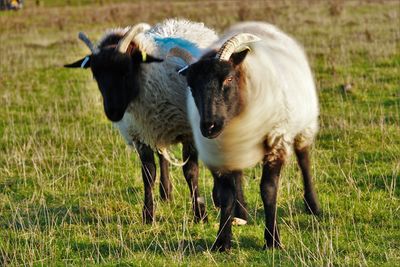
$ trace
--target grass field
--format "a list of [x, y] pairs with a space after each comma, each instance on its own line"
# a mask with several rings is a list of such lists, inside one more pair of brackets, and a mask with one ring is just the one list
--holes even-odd
[[[36, 6], [30, 0], [20, 12], [0, 12], [0, 266], [117, 265], [121, 266], [138, 265], [249, 266], [253, 265], [304, 266], [400, 266], [400, 20], [399, 1], [211, 1], [193, 2], [109, 1], [41, 1], [41, 6]], [[279, 221], [284, 249], [263, 252], [263, 208], [259, 192], [259, 178], [262, 170], [258, 167], [246, 171], [245, 189], [250, 215], [249, 225], [234, 228], [233, 250], [229, 253], [214, 253], [209, 250], [215, 239], [219, 221], [218, 212], [211, 204], [211, 175], [205, 168], [201, 168], [200, 186], [207, 203], [210, 223], [194, 224], [189, 193], [180, 168], [171, 167], [174, 200], [169, 203], [160, 202], [156, 184], [156, 222], [152, 225], [142, 225], [141, 218], [143, 190], [137, 154], [127, 148], [118, 133], [105, 118], [99, 92], [89, 71], [62, 69], [62, 65], [86, 55], [87, 49], [77, 38], [77, 31], [83, 31], [96, 40], [107, 27], [128, 25], [143, 21], [154, 23], [169, 17], [184, 17], [203, 22], [219, 31], [238, 20], [265, 20], [275, 24], [298, 39], [306, 48], [315, 76], [321, 105], [320, 130], [313, 152], [313, 171], [324, 214], [316, 219], [303, 211], [301, 177], [293, 159], [289, 161], [282, 175], [278, 206]]]

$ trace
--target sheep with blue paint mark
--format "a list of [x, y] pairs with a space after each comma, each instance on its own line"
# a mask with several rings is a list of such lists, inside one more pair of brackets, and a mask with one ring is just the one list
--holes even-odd
[[[202, 24], [183, 20], [170, 19], [152, 27], [142, 23], [130, 28], [120, 28], [107, 31], [101, 39], [98, 45], [94, 45], [87, 36], [81, 33], [79, 37], [91, 49], [91, 54], [65, 67], [77, 67], [90, 68], [102, 94], [105, 114], [116, 126], [128, 144], [135, 145], [142, 163], [142, 174], [145, 192], [143, 215], [144, 222], [149, 223], [153, 221], [154, 213], [152, 190], [155, 181], [156, 169], [153, 151], [165, 151], [172, 144], [183, 143], [183, 158], [187, 160], [183, 167], [183, 172], [190, 189], [195, 217], [196, 221], [207, 219], [203, 198], [199, 196], [198, 181], [198, 169], [197, 152], [193, 144], [192, 132], [187, 117], [186, 104], [186, 81], [176, 73], [176, 69], [186, 64], [180, 57], [176, 57], [172, 52], [174, 47], [179, 47], [189, 51], [190, 56], [196, 57], [200, 55], [204, 49], [217, 39], [215, 32]], [[162, 190], [166, 198], [170, 198], [171, 186], [168, 180], [164, 176], [162, 183]], [[167, 171], [165, 159], [162, 163], [162, 170]], [[164, 159], [161, 155], [160, 160]]]

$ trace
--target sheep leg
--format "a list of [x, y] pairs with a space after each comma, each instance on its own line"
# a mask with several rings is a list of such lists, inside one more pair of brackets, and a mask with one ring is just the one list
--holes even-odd
[[161, 153], [157, 153], [159, 158], [160, 172], [160, 187], [159, 185], [160, 196], [162, 200], [170, 200], [171, 198], [171, 191], [172, 187], [171, 183], [169, 179], [169, 167], [168, 162]]
[[241, 171], [236, 173], [238, 174], [236, 176], [235, 174], [235, 178], [236, 198], [236, 203], [234, 213], [235, 217], [238, 218], [242, 219], [246, 221], [248, 220], [247, 204], [246, 204], [243, 192], [243, 188], [242, 183], [243, 172]]
[[304, 190], [304, 201], [306, 210], [312, 214], [317, 215], [320, 213], [320, 208], [316, 192], [315, 191], [312, 179], [310, 168], [309, 148], [308, 146], [300, 149], [295, 147], [295, 152], [297, 159], [298, 164], [301, 170], [303, 178]]
[[212, 191], [212, 199], [215, 206], [215, 207], [219, 208], [221, 207], [220, 202], [220, 191], [219, 193], [220, 187], [220, 181], [218, 173], [214, 171], [211, 171], [213, 178], [214, 183]]
[[205, 206], [204, 198], [200, 197], [198, 187], [198, 172], [199, 174], [198, 165], [198, 158], [197, 151], [193, 145], [194, 144], [183, 144], [182, 154], [184, 159], [188, 159], [187, 163], [183, 167], [183, 172], [187, 183], [189, 187], [192, 200], [192, 208], [194, 212], [196, 222], [202, 221], [206, 222], [208, 220], [206, 211]]
[[[242, 182], [243, 173], [238, 171], [236, 176], [235, 177], [236, 199], [236, 203], [234, 211], [234, 217], [242, 219], [247, 222], [248, 218], [247, 205], [244, 198]], [[214, 185], [212, 193], [212, 196], [214, 204], [217, 208], [221, 208], [220, 199], [220, 187], [221, 189], [220, 180], [220, 176], [217, 171], [211, 171], [214, 179]]]
[[216, 241], [215, 242], [212, 247], [212, 250], [218, 250], [221, 252], [231, 249], [232, 225], [232, 214], [235, 209], [236, 190], [235, 181], [237, 176], [241, 176], [241, 172], [229, 172], [231, 173], [226, 173], [219, 176], [220, 192], [220, 199], [221, 211], [220, 224]]
[[143, 223], [149, 224], [153, 222], [154, 218], [154, 213], [153, 196], [152, 192], [154, 185], [156, 174], [156, 167], [154, 158], [154, 154], [151, 148], [145, 144], [139, 143], [135, 143], [136, 150], [138, 151], [141, 160], [142, 166], [142, 177], [144, 185], [144, 206], [142, 211], [143, 219]]
[[264, 249], [269, 248], [279, 247], [281, 246], [278, 227], [276, 220], [277, 205], [276, 207], [278, 189], [279, 185], [279, 177], [281, 169], [285, 160], [279, 158], [272, 161], [265, 161], [263, 167], [263, 171], [260, 186], [261, 195], [264, 206], [265, 214], [265, 226], [264, 237], [266, 244], [264, 245]]

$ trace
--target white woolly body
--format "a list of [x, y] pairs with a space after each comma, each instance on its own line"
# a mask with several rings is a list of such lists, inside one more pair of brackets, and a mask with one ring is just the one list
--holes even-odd
[[141, 50], [157, 58], [166, 59], [161, 63], [142, 64], [139, 78], [140, 84], [140, 91], [138, 97], [130, 103], [121, 121], [115, 123], [128, 144], [134, 141], [139, 141], [148, 145], [155, 149], [163, 150], [172, 144], [183, 141], [192, 141], [191, 129], [187, 118], [186, 101], [186, 93], [187, 87], [185, 79], [175, 71], [186, 64], [179, 57], [166, 57], [171, 48], [177, 46], [186, 49], [195, 57], [200, 56], [208, 46], [217, 39], [216, 33], [202, 24], [183, 20], [170, 19], [156, 25], [149, 30], [138, 35], [135, 39]]
[[[222, 133], [216, 139], [208, 139], [202, 136], [199, 125], [200, 121], [199, 114], [190, 91], [188, 94], [187, 102], [190, 121], [200, 158], [207, 165], [212, 168], [231, 170], [237, 170], [250, 167], [263, 160], [274, 160], [278, 155], [279, 151], [283, 149], [288, 153], [294, 143], [299, 148], [311, 144], [318, 129], [318, 102], [312, 74], [305, 55], [302, 49], [293, 39], [286, 35], [270, 24], [253, 22], [239, 24], [228, 30], [220, 40], [214, 46], [219, 48], [226, 39], [239, 32], [252, 33], [263, 39], [250, 45], [251, 49], [243, 63], [245, 78], [245, 88], [241, 88], [244, 98], [244, 108], [240, 115], [231, 120], [225, 127]], [[266, 144], [270, 150], [266, 152]]]

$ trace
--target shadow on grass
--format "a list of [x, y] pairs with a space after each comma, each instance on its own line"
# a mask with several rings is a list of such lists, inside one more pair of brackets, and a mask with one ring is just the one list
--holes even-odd
[[[170, 254], [181, 254], [187, 256], [201, 254], [205, 252], [210, 252], [217, 255], [224, 255], [224, 253], [211, 250], [215, 237], [205, 239], [189, 240], [170, 240], [170, 236], [166, 236], [161, 236], [157, 242], [148, 238], [140, 242], [130, 241], [122, 245], [108, 240], [103, 240], [98, 242], [82, 241], [76, 241], [72, 243], [72, 250], [85, 257], [93, 256], [95, 254], [101, 254], [101, 257], [121, 257], [134, 253], [148, 253], [163, 256]], [[238, 242], [232, 242], [232, 250], [237, 250], [240, 246], [240, 249], [252, 251], [255, 250], [262, 252], [263, 250], [262, 237], [257, 238], [255, 237], [240, 236]]]
[[[252, 250], [256, 249], [257, 250], [261, 251], [263, 247], [263, 246], [260, 241], [264, 238], [262, 236], [256, 237], [252, 237], [241, 235], [243, 236], [239, 236], [239, 245], [241, 249]], [[236, 247], [237, 246], [233, 246], [234, 250]]]
[[[80, 193], [72, 195], [67, 199], [59, 199], [50, 194], [44, 194], [45, 199], [45, 204], [37, 202], [31, 204], [27, 207], [14, 209], [8, 208], [4, 209], [0, 218], [0, 228], [4, 229], [25, 230], [35, 228], [45, 230], [50, 227], [57, 227], [65, 223], [73, 225], [89, 224], [93, 225], [105, 223], [117, 225], [131, 225], [137, 223], [142, 224], [143, 190], [139, 187], [132, 187], [132, 186], [118, 192], [112, 192], [86, 193]], [[157, 223], [169, 223], [168, 219], [160, 215], [163, 208], [172, 202], [159, 200], [155, 199], [155, 216]], [[0, 183], [0, 193], [5, 192], [9, 194], [11, 185], [7, 183]], [[194, 222], [194, 216], [193, 211], [189, 210], [190, 222]], [[18, 196], [19, 201], [24, 201], [30, 196]], [[119, 203], [112, 198], [116, 196], [124, 204]], [[110, 204], [100, 204], [110, 200], [114, 201]], [[125, 212], [121, 212], [121, 209], [126, 209], [128, 208]], [[140, 206], [139, 210], [133, 206]], [[213, 206], [209, 204], [209, 209]]]
[[65, 223], [68, 224], [90, 224], [95, 225], [103, 222], [122, 225], [130, 225], [134, 223], [142, 223], [141, 214], [137, 216], [119, 215], [115, 211], [110, 215], [99, 215], [99, 211], [95, 208], [80, 206], [78, 203], [73, 205], [67, 205], [52, 207], [35, 206], [23, 211], [18, 211], [18, 214], [12, 211], [5, 211], [0, 218], [0, 228], [4, 229], [25, 230], [39, 227], [42, 231], [46, 230], [49, 226], [54, 227], [60, 226]]
[[70, 245], [73, 251], [78, 252], [81, 256], [86, 257], [94, 256], [96, 254], [100, 254], [102, 258], [111, 257], [122, 257], [127, 255], [125, 254], [140, 253], [149, 253], [159, 255], [165, 255], [173, 253], [179, 253], [187, 256], [204, 252], [211, 249], [213, 242], [211, 239], [191, 240], [171, 240], [170, 236], [160, 234], [156, 241], [150, 238], [148, 238], [141, 240], [128, 240], [123, 244], [117, 241], [103, 240], [97, 242], [87, 241], [73, 241]]

